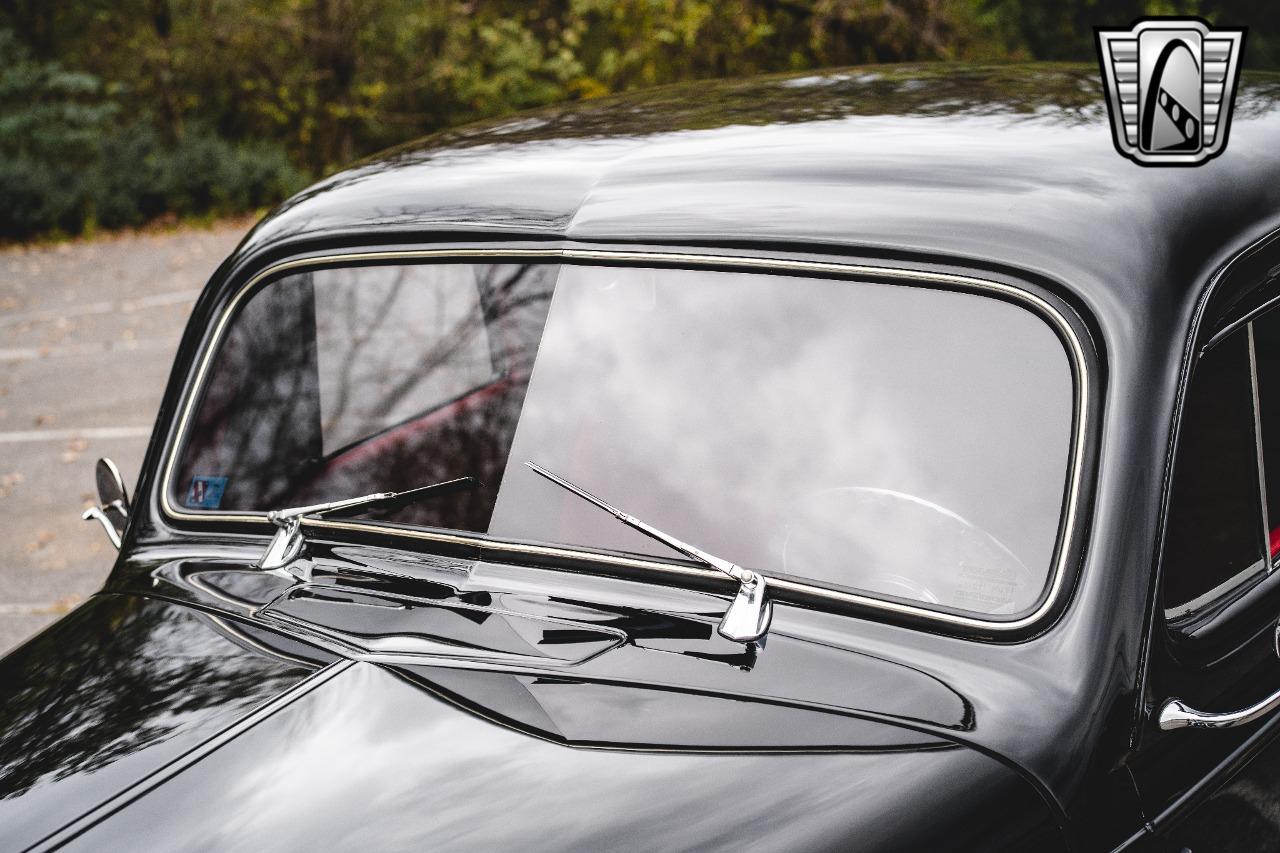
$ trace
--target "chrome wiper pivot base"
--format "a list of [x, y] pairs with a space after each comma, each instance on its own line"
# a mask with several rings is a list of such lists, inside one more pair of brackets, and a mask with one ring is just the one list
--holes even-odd
[[295, 566], [305, 547], [306, 543], [301, 524], [304, 517], [320, 517], [325, 514], [356, 506], [361, 506], [384, 500], [396, 493], [382, 492], [349, 499], [268, 512], [267, 518], [277, 529], [266, 550], [256, 566], [264, 571], [283, 572], [305, 581], [310, 581], [310, 568]]
[[254, 566], [268, 572], [284, 573], [305, 582], [311, 581], [311, 566], [296, 563], [307, 545], [301, 525], [304, 519], [346, 514], [356, 515], [380, 510], [385, 512], [401, 508], [420, 499], [472, 489], [482, 484], [473, 477], [463, 477], [431, 485], [399, 492], [381, 492], [353, 498], [267, 512], [267, 518], [277, 529], [264, 554]]
[[716, 630], [721, 636], [736, 642], [755, 642], [766, 634], [772, 619], [772, 602], [769, 597], [767, 581], [763, 575], [703, 551], [668, 534], [622, 511], [567, 480], [530, 461], [525, 461], [526, 465], [536, 473], [568, 491], [610, 513], [621, 522], [695, 560], [724, 573], [739, 581], [739, 589]]
[[751, 572], [752, 579], [742, 581], [733, 600], [724, 615], [717, 629], [720, 634], [730, 640], [738, 642], [755, 642], [767, 633], [772, 617], [772, 604], [767, 595], [767, 582], [762, 574]]

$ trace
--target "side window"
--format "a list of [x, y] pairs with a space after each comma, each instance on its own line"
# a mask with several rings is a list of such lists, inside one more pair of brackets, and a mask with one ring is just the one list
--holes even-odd
[[1261, 494], [1260, 454], [1255, 403], [1257, 393], [1253, 330], [1247, 325], [1204, 355], [1195, 367], [1182, 416], [1166, 530], [1162, 592], [1166, 617], [1172, 621], [1193, 612], [1250, 579], [1267, 571], [1266, 545], [1270, 531]]

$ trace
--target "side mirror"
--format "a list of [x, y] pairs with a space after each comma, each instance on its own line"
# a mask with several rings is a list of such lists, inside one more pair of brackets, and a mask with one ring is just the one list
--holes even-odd
[[128, 520], [129, 505], [126, 487], [115, 463], [107, 458], [100, 458], [97, 462], [95, 471], [97, 488], [100, 505], [86, 510], [81, 517], [86, 520], [97, 520], [102, 526], [113, 546], [118, 550], [121, 546], [121, 538]]

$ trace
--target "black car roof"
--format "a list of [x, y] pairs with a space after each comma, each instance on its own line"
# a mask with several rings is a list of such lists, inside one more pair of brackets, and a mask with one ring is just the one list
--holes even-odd
[[1119, 155], [1114, 147], [1098, 68], [1090, 65], [935, 65], [870, 67], [672, 86], [609, 98], [579, 102], [442, 132], [367, 160], [320, 182], [282, 205], [247, 238], [239, 257], [296, 241], [367, 235], [475, 234], [477, 239], [518, 237], [596, 243], [796, 245], [873, 254], [941, 255], [1020, 268], [1062, 282], [1087, 303], [1184, 301], [1230, 250], [1280, 225], [1280, 75], [1243, 75], [1225, 153], [1193, 168], [1144, 168]]

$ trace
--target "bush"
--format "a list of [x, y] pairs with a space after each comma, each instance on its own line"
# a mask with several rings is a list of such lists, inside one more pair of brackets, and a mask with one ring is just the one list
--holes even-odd
[[306, 182], [305, 176], [292, 166], [282, 149], [268, 145], [236, 145], [208, 131], [193, 127], [174, 143], [165, 143], [151, 126], [136, 125], [103, 139], [98, 160], [90, 180], [90, 204], [96, 224], [110, 228], [138, 225], [168, 212], [183, 216], [233, 214], [273, 204], [296, 191]]
[[231, 213], [259, 207], [279, 200], [300, 188], [304, 181], [303, 177], [289, 162], [282, 149], [264, 144], [236, 146], [213, 134], [188, 132], [174, 147], [156, 152], [158, 184], [166, 198], [168, 209], [180, 215]]
[[103, 138], [94, 169], [84, 177], [85, 183], [92, 183], [92, 213], [96, 223], [108, 228], [136, 226], [164, 213], [167, 208], [165, 193], [158, 180], [155, 151], [161, 146], [157, 133], [149, 127], [137, 125]]
[[48, 164], [25, 157], [0, 158], [0, 236], [21, 237], [43, 232], [56, 232], [75, 233], [81, 231], [85, 221], [88, 204], [83, 188], [72, 177]]
[[266, 144], [236, 144], [201, 126], [193, 125], [175, 138], [167, 138], [145, 117], [121, 127], [116, 121], [120, 109], [105, 85], [93, 75], [68, 72], [55, 63], [37, 63], [9, 31], [0, 30], [0, 238], [21, 239], [44, 233], [77, 234], [97, 225], [112, 228], [140, 225], [167, 212], [185, 216], [234, 214], [276, 203], [305, 184], [305, 176], [292, 166], [282, 147]]

